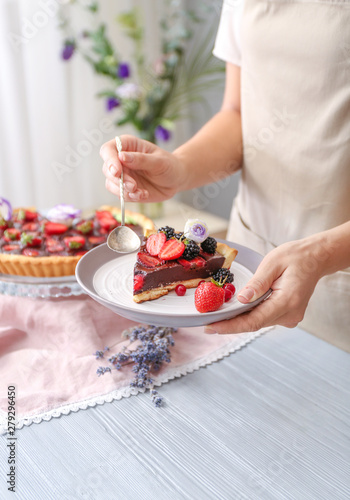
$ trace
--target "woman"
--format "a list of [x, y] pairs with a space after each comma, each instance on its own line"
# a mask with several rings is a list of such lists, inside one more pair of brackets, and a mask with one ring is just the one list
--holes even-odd
[[131, 136], [122, 136], [124, 152], [118, 157], [113, 139], [102, 146], [101, 153], [107, 189], [118, 196], [121, 161], [124, 167], [128, 201], [160, 201], [172, 197], [176, 192], [193, 188], [212, 182], [213, 170], [217, 178], [228, 176], [242, 167], [240, 187], [232, 210], [228, 238], [266, 255], [254, 276], [237, 297], [243, 303], [251, 302], [272, 287], [271, 297], [249, 313], [207, 327], [207, 333], [237, 333], [277, 324], [293, 327], [300, 323], [302, 328], [350, 352], [350, 33], [350, 5], [343, 1], [246, 0], [236, 8], [234, 0], [227, 0], [224, 4], [214, 54], [226, 61], [226, 84], [222, 108], [194, 137], [171, 154], [154, 145]]

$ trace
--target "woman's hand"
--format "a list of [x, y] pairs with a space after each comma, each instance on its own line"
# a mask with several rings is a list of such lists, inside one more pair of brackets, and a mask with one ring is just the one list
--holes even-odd
[[146, 201], [153, 202], [162, 201], [171, 198], [181, 187], [185, 173], [181, 162], [178, 158], [155, 145], [149, 142], [130, 135], [122, 135], [120, 137], [122, 144], [122, 152], [119, 156], [114, 139], [105, 143], [101, 148], [100, 155], [104, 161], [103, 172], [106, 178], [106, 188], [115, 195], [120, 196], [120, 186], [121, 164], [124, 168], [124, 174], [125, 196], [126, 201]]
[[329, 248], [325, 243], [322, 247], [322, 240], [316, 235], [306, 239], [285, 243], [268, 253], [259, 266], [255, 274], [246, 286], [237, 295], [238, 300], [243, 304], [247, 304], [257, 299], [271, 288], [272, 294], [267, 299], [250, 311], [231, 319], [211, 324], [206, 327], [205, 332], [226, 334], [257, 331], [261, 328], [274, 325], [281, 325], [291, 328], [296, 326], [303, 318], [308, 303], [318, 281], [326, 272], [326, 264], [329, 259]]

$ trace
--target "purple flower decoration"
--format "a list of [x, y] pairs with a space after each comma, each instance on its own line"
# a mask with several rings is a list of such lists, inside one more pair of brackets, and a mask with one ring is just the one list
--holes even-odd
[[160, 141], [168, 141], [171, 137], [171, 132], [167, 129], [163, 127], [160, 125], [158, 125], [155, 130], [155, 138]]
[[130, 69], [128, 63], [121, 62], [118, 67], [117, 76], [122, 79], [128, 78], [130, 75]]
[[107, 111], [112, 111], [112, 110], [120, 105], [120, 101], [117, 98], [113, 97], [109, 97], [106, 102], [106, 107]]
[[64, 60], [68, 60], [73, 56], [75, 49], [75, 43], [71, 41], [66, 41], [62, 52], [62, 59]]

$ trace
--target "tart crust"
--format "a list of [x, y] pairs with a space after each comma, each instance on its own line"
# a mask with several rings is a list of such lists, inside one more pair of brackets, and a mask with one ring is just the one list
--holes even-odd
[[[147, 301], [154, 300], [168, 294], [168, 292], [175, 289], [177, 285], [181, 284], [188, 288], [193, 288], [197, 287], [200, 281], [203, 281], [203, 278], [196, 278], [194, 279], [174, 282], [170, 284], [144, 291], [139, 294], [133, 295], [133, 300], [137, 303], [141, 303]], [[218, 241], [217, 246], [217, 251], [226, 258], [222, 267], [229, 269], [238, 252], [235, 248], [232, 248], [225, 244]], [[145, 236], [147, 237], [157, 231], [151, 230], [145, 230]], [[207, 277], [204, 281], [210, 281], [211, 277]]]
[[[55, 256], [33, 257], [22, 255], [0, 253], [0, 273], [11, 275], [15, 275], [35, 277], [57, 277], [74, 275], [76, 266], [82, 256]], [[126, 210], [125, 215], [131, 217], [138, 224], [144, 228], [144, 231], [155, 229], [152, 220], [141, 214]], [[119, 208], [107, 205], [103, 205], [97, 211], [107, 210], [118, 216], [121, 212]], [[26, 209], [35, 210], [34, 206]], [[19, 209], [14, 210], [16, 213]]]

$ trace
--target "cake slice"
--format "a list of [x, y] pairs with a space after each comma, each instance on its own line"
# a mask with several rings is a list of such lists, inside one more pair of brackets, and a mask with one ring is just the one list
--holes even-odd
[[177, 233], [171, 228], [165, 227], [157, 231], [146, 231], [143, 242], [137, 256], [137, 260], [134, 266], [134, 279], [133, 298], [135, 302], [139, 303], [160, 298], [176, 288], [181, 283], [187, 288], [196, 288], [200, 281], [209, 279], [221, 268], [229, 269], [238, 251], [223, 243], [217, 242], [213, 238], [209, 237], [201, 243], [189, 239], [181, 233]]

